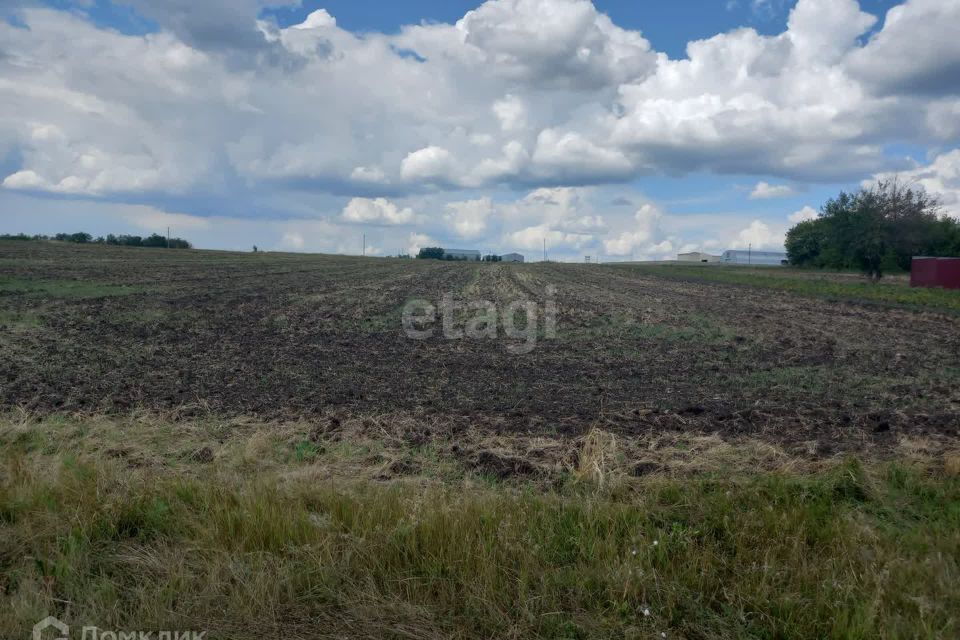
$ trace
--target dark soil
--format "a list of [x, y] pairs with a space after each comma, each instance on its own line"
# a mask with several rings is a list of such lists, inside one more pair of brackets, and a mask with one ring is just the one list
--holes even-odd
[[[878, 444], [905, 435], [960, 436], [960, 318], [929, 312], [871, 307], [737, 286], [676, 281], [593, 265], [474, 265], [428, 261], [111, 248], [25, 242], [0, 244], [0, 409], [22, 408], [37, 413], [160, 411], [181, 415], [255, 416], [266, 420], [313, 419], [328, 434], [338, 417], [403, 412], [442, 426], [449, 435], [479, 427], [494, 433], [582, 434], [595, 425], [623, 434], [693, 431], [752, 436], [790, 442], [813, 440], [831, 443], [825, 452], [853, 448], [865, 439]], [[400, 308], [413, 297], [437, 304], [447, 291], [462, 300], [490, 300], [502, 305], [522, 297], [543, 303], [548, 284], [557, 287], [558, 338], [540, 340], [530, 354], [512, 354], [505, 339], [412, 340], [401, 331]], [[123, 294], [71, 296], [39, 283], [125, 285]], [[475, 459], [471, 461], [496, 476], [526, 473], [514, 460]]]

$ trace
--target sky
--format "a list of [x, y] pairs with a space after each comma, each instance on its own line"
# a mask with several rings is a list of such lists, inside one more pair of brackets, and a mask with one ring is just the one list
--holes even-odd
[[739, 248], [780, 249], [789, 226], [814, 216], [826, 198], [893, 175], [922, 186], [942, 199], [945, 213], [960, 217], [960, 0], [677, 0], [667, 3], [626, 0], [408, 0], [388, 3], [363, 0], [0, 0], [0, 233], [174, 233], [202, 248], [346, 253], [390, 256], [433, 245], [541, 257], [545, 241], [550, 260], [672, 259], [680, 252]]

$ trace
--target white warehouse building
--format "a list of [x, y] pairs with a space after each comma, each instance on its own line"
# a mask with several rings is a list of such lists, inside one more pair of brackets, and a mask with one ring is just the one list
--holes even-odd
[[709, 263], [717, 263], [721, 262], [722, 257], [715, 255], [699, 252], [691, 252], [689, 253], [684, 253], [678, 254], [677, 261], [684, 262]]
[[787, 264], [788, 260], [788, 255], [784, 252], [749, 250], [726, 250], [722, 257], [722, 262], [726, 264], [752, 265], [781, 266]]

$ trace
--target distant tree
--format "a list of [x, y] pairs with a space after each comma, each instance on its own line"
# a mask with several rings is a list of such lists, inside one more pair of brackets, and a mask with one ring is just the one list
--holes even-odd
[[84, 232], [76, 233], [58, 233], [51, 238], [45, 235], [37, 235], [29, 236], [22, 233], [14, 235], [6, 234], [0, 235], [0, 240], [28, 240], [37, 241], [53, 239], [57, 241], [84, 244], [90, 243], [125, 246], [148, 247], [166, 247], [182, 249], [189, 249], [193, 246], [186, 240], [179, 238], [169, 238], [169, 244], [166, 237], [155, 233], [146, 239], [136, 236], [107, 234], [107, 236], [94, 239], [91, 234]]
[[59, 241], [83, 244], [90, 243], [93, 239], [91, 234], [84, 232], [79, 232], [70, 234], [64, 233], [56, 234], [55, 239]]
[[941, 216], [941, 202], [920, 188], [907, 185], [893, 179], [880, 181], [873, 186], [853, 193], [843, 192], [825, 203], [818, 219], [798, 223], [787, 233], [786, 246], [791, 264], [843, 268], [858, 268], [875, 280], [892, 270], [909, 270], [913, 255], [960, 255], [960, 222]]
[[258, 252], [258, 248], [257, 245], [253, 245], [253, 253], [257, 253]]
[[168, 241], [166, 237], [155, 233], [142, 240], [141, 246], [147, 247], [160, 248], [167, 247]]
[[444, 249], [439, 247], [428, 247], [424, 248], [421, 248], [417, 256], [417, 259], [435, 259], [440, 260], [444, 259], [445, 255]]

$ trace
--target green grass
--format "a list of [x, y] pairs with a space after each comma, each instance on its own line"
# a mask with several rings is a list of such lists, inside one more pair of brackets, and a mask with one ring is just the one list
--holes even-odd
[[736, 338], [737, 334], [733, 329], [718, 323], [706, 316], [695, 314], [678, 317], [676, 324], [649, 323], [623, 315], [609, 315], [599, 316], [593, 324], [583, 327], [559, 330], [558, 337], [562, 340], [587, 341], [597, 341], [599, 349], [617, 351], [620, 347], [615, 344], [620, 341], [647, 341], [665, 343], [711, 346], [728, 344]]
[[678, 279], [754, 286], [820, 297], [877, 302], [887, 304], [934, 308], [960, 312], [960, 291], [935, 288], [912, 288], [905, 284], [878, 284], [863, 280], [855, 280], [847, 282], [809, 276], [818, 272], [813, 271], [802, 273], [774, 267], [766, 268], [746, 268], [730, 266], [715, 266], [656, 265], [644, 266], [630, 265], [616, 268], [643, 274]]
[[[789, 366], [754, 371], [730, 377], [731, 389], [739, 389], [743, 391], [773, 393], [779, 397], [799, 399], [811, 396], [821, 397], [828, 396], [832, 393], [839, 393], [848, 398], [859, 397], [880, 394], [894, 384], [908, 380], [902, 376], [892, 378], [823, 366]], [[901, 406], [906, 401], [901, 398]]]
[[321, 452], [321, 450], [315, 443], [305, 440], [297, 443], [294, 447], [294, 457], [297, 462], [309, 462], [315, 460]]
[[0, 325], [17, 329], [26, 329], [39, 327], [42, 324], [38, 315], [28, 311], [10, 311], [0, 310]]
[[36, 280], [6, 277], [0, 276], [0, 294], [7, 293], [64, 298], [91, 298], [133, 294], [143, 291], [145, 287], [139, 287], [83, 281], [67, 280]]
[[[281, 474], [234, 472], [215, 465], [201, 474], [143, 471], [120, 460], [68, 454], [28, 455], [14, 441], [0, 461], [0, 637], [26, 637], [32, 624], [50, 613], [76, 626], [96, 625], [103, 629], [191, 629], [208, 631], [208, 638], [310, 637], [479, 638], [502, 637], [591, 638], [725, 638], [945, 638], [960, 634], [960, 479], [953, 475], [903, 464], [863, 464], [851, 459], [809, 475], [761, 472], [651, 479], [629, 485], [568, 483], [550, 491], [510, 484], [415, 482], [384, 484]], [[302, 442], [294, 447], [306, 456], [315, 453]]]

